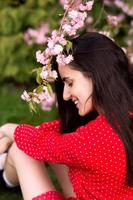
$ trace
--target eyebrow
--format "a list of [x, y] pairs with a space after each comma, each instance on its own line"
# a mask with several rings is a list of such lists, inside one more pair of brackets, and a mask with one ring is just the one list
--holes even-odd
[[70, 78], [68, 77], [63, 77], [62, 80], [64, 82], [68, 80], [70, 80]]

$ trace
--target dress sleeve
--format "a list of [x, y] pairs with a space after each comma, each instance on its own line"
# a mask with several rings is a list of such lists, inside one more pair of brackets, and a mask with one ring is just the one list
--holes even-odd
[[90, 152], [92, 155], [92, 151], [89, 151], [89, 148], [92, 149], [91, 146], [94, 142], [95, 129], [96, 128], [98, 124], [95, 124], [95, 119], [93, 123], [89, 122], [86, 126], [82, 126], [79, 128], [74, 132], [66, 134], [60, 134], [59, 127], [59, 122], [57, 121], [42, 124], [39, 128], [36, 128], [32, 126], [28, 125], [21, 125], [16, 128], [15, 135], [15, 140], [17, 144], [17, 146], [27, 154], [32, 157], [39, 160], [49, 161], [50, 162], [66, 164], [66, 165], [73, 166], [78, 164], [79, 166], [83, 166], [83, 164], [88, 163], [89, 165], [90, 159]]
[[19, 148], [25, 152], [25, 153], [34, 158], [38, 160], [44, 160], [42, 156], [42, 152], [40, 148], [37, 147], [37, 142], [36, 142], [41, 136], [43, 140], [44, 135], [47, 135], [52, 129], [55, 132], [59, 132], [60, 127], [60, 123], [59, 120], [55, 120], [51, 122], [46, 122], [42, 123], [39, 127], [35, 127], [27, 124], [22, 124], [16, 127], [14, 134], [14, 139]]

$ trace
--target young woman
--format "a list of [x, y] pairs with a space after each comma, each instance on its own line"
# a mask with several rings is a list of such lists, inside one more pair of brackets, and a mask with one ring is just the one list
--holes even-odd
[[[21, 125], [16, 127], [14, 137], [16, 143], [10, 149], [8, 158], [5, 167], [5, 172], [7, 179], [16, 184], [17, 180], [16, 171], [21, 186], [23, 195], [25, 200], [41, 200], [45, 199], [50, 200], [72, 199], [79, 200], [133, 200], [133, 102], [132, 79], [129, 67], [128, 61], [122, 49], [115, 44], [112, 40], [101, 34], [95, 32], [91, 32], [76, 38], [72, 42], [73, 46], [72, 53], [74, 59], [69, 65], [63, 66], [58, 66], [54, 62], [53, 67], [58, 71], [58, 78], [55, 82], [55, 90], [56, 90], [60, 120], [41, 124], [38, 128], [28, 125]], [[44, 166], [44, 162], [52, 163], [63, 188], [64, 195], [57, 192], [54, 187], [50, 179]]]

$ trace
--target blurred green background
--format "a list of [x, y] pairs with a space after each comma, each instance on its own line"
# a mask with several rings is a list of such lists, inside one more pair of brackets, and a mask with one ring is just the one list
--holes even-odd
[[[51, 111], [47, 112], [40, 109], [38, 113], [34, 114], [30, 112], [27, 104], [21, 100], [21, 95], [24, 89], [30, 90], [36, 86], [34, 74], [31, 74], [31, 69], [42, 66], [36, 62], [35, 56], [36, 50], [44, 50], [46, 43], [46, 38], [50, 35], [50, 31], [59, 27], [60, 16], [63, 12], [63, 8], [62, 6], [63, 0], [59, 1], [55, 0], [0, 0], [0, 125], [8, 122], [21, 123], [27, 123], [37, 125], [45, 121], [50, 121], [58, 117], [56, 107], [53, 107]], [[119, 45], [125, 49], [132, 67], [133, 61], [133, 1], [129, 0], [111, 0], [95, 0], [95, 2], [92, 11], [88, 13], [88, 16], [85, 27], [82, 31], [98, 31], [108, 35], [116, 41]], [[18, 194], [15, 192], [4, 188], [0, 182], [0, 200], [17, 200], [22, 199], [20, 193]], [[112, 22], [107, 18], [111, 15], [116, 17], [117, 22], [115, 25], [115, 17]], [[55, 177], [50, 170], [50, 173], [56, 185], [57, 183]], [[120, 2], [124, 3], [122, 7]]]
[[[21, 100], [21, 95], [24, 89], [28, 89], [30, 90], [35, 87], [35, 77], [30, 73], [32, 69], [40, 66], [36, 61], [35, 54], [38, 49], [44, 49], [45, 43], [37, 43], [34, 38], [31, 37], [32, 42], [29, 44], [25, 41], [24, 34], [30, 27], [32, 30], [36, 30], [43, 23], [49, 26], [49, 29], [55, 28], [59, 27], [57, 22], [59, 18], [58, 12], [62, 12], [62, 8], [57, 1], [53, 0], [26, 0], [28, 1], [20, 0], [0, 0], [0, 64], [0, 117], [0, 125], [8, 122], [21, 123], [27, 123], [37, 125], [45, 121], [49, 121], [57, 118], [57, 111], [55, 107], [50, 111], [46, 112], [41, 110], [36, 114], [30, 112], [28, 106], [25, 102]], [[6, 189], [0, 182], [0, 200], [17, 200], [22, 199], [20, 191], [18, 192], [12, 190]], [[57, 183], [51, 170], [50, 173], [55, 183]], [[45, 38], [45, 33], [49, 32], [44, 28], [43, 34]]]

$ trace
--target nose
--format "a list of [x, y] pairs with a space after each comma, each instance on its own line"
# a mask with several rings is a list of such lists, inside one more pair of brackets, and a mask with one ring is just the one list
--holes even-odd
[[63, 94], [63, 98], [65, 101], [69, 101], [67, 100], [71, 99], [71, 97], [70, 90], [64, 86]]

